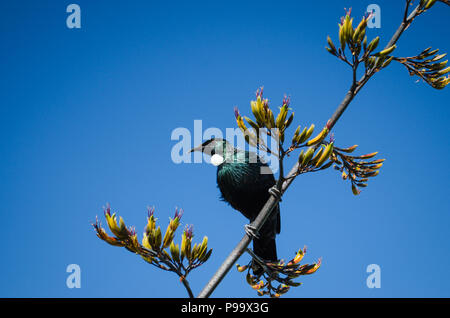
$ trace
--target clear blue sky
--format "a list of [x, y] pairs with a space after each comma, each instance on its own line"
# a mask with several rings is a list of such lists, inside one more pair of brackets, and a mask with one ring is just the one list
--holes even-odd
[[[264, 85], [266, 95], [276, 107], [288, 93], [296, 112], [296, 123], [324, 125], [349, 88], [351, 77], [348, 67], [325, 51], [327, 34], [337, 41], [337, 22], [350, 6], [357, 21], [371, 1], [75, 1], [81, 6], [82, 26], [79, 30], [66, 28], [66, 7], [71, 1], [2, 1], [0, 5], [0, 114], [0, 208], [3, 240], [0, 267], [0, 297], [185, 297], [186, 293], [174, 274], [159, 271], [125, 250], [105, 244], [96, 237], [90, 224], [98, 214], [103, 221], [102, 206], [107, 202], [141, 233], [146, 222], [146, 205], [154, 205], [163, 229], [177, 206], [185, 210], [182, 223], [194, 224], [197, 240], [207, 235], [214, 250], [211, 260], [189, 278], [196, 295], [242, 236], [245, 219], [220, 200], [213, 166], [206, 164], [174, 164], [171, 159], [171, 132], [178, 127], [193, 129], [194, 119], [201, 119], [204, 127], [235, 127], [233, 107], [238, 106], [243, 114], [249, 114], [249, 103], [258, 87]], [[282, 232], [277, 241], [280, 257], [290, 258], [299, 247], [308, 246], [307, 263], [323, 257], [323, 265], [317, 273], [301, 280], [304, 284], [286, 294], [293, 297], [450, 297], [449, 190], [449, 89], [437, 91], [409, 76], [403, 66], [395, 64], [373, 78], [352, 103], [334, 130], [337, 144], [344, 146], [359, 144], [361, 153], [376, 151], [387, 160], [380, 173], [358, 197], [353, 196], [349, 185], [333, 170], [298, 178], [282, 201]], [[430, 46], [450, 52], [450, 8], [439, 2], [429, 13], [419, 17], [399, 41], [396, 55], [411, 56]], [[381, 29], [368, 29], [369, 38], [380, 34], [384, 46], [402, 19], [404, 1], [378, 1], [382, 14]], [[219, 297], [256, 297], [256, 293], [245, 283], [245, 276], [233, 269], [213, 295]], [[381, 289], [366, 288], [366, 266], [373, 263], [381, 266]], [[66, 265], [81, 265], [81, 289], [66, 288]], [[249, 260], [247, 254], [239, 263], [243, 264]]]

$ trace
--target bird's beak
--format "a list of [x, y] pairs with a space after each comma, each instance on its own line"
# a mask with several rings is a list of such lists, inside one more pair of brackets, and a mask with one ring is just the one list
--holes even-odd
[[189, 153], [193, 152], [198, 151], [202, 152], [204, 147], [202, 146], [204, 145], [200, 145], [196, 147], [195, 147], [188, 151]]

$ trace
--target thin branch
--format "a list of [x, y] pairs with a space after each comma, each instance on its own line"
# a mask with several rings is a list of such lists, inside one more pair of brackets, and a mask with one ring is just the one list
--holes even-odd
[[[209, 297], [235, 263], [244, 252], [252, 239], [247, 233], [232, 251], [197, 297], [200, 298], [205, 298]], [[261, 210], [256, 219], [251, 224], [258, 232], [269, 217], [272, 211], [279, 201], [281, 197], [293, 181], [298, 171], [299, 165], [297, 162], [284, 179], [279, 189], [281, 193], [280, 198], [272, 194]], [[334, 126], [355, 96], [362, 88], [376, 71], [374, 67], [369, 73], [363, 75], [360, 81], [356, 82], [356, 69], [353, 70], [354, 78], [351, 87], [327, 123], [329, 130]], [[421, 13], [418, 5], [407, 18], [398, 28], [385, 48], [389, 48], [396, 43], [402, 34], [411, 23], [416, 16]], [[406, 5], [409, 6], [408, 0]], [[280, 165], [282, 158], [280, 158]]]
[[183, 277], [180, 278], [180, 279], [186, 289], [188, 293], [190, 298], [195, 298], [195, 297], [191, 289], [188, 281]]
[[403, 22], [406, 22], [407, 20], [407, 19], [409, 8], [410, 5], [412, 0], [406, 0], [406, 5], [405, 9], [404, 14]]

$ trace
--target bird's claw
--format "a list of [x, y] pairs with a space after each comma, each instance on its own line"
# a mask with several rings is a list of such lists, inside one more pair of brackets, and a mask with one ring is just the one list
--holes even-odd
[[282, 195], [280, 190], [275, 186], [271, 187], [268, 191], [271, 195], [275, 196], [280, 202], [281, 200], [281, 195]]
[[252, 238], [256, 238], [259, 239], [258, 231], [257, 230], [254, 226], [250, 224], [246, 224], [244, 227], [244, 229], [247, 235]]

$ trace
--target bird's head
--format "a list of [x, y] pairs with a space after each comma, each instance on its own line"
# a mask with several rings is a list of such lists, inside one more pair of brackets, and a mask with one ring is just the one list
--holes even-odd
[[211, 163], [217, 166], [223, 163], [230, 153], [233, 153], [234, 148], [227, 140], [220, 138], [211, 138], [200, 145], [191, 149], [189, 152], [199, 151], [211, 156]]

